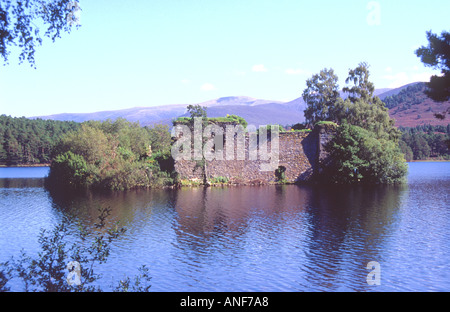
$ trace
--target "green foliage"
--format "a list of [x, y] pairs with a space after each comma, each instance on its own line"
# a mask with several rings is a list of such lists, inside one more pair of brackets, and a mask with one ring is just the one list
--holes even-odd
[[[344, 92], [348, 93], [348, 99], [353, 103], [359, 100], [370, 102], [373, 97], [373, 92], [375, 91], [375, 87], [373, 83], [369, 81], [369, 66], [366, 62], [362, 62], [354, 69], [350, 69], [348, 76], [346, 79], [346, 83], [351, 85], [343, 88]], [[353, 86], [350, 84], [353, 83]]]
[[229, 179], [227, 177], [219, 176], [218, 177], [214, 177], [210, 178], [210, 183], [215, 184], [225, 184], [229, 182]]
[[325, 121], [332, 121], [339, 124], [345, 121], [350, 124], [355, 125], [376, 133], [378, 137], [382, 137], [393, 140], [397, 140], [401, 134], [394, 126], [394, 120], [390, 118], [388, 111], [384, 104], [378, 97], [373, 95], [375, 88], [372, 82], [369, 81], [369, 64], [362, 62], [354, 69], [350, 69], [349, 74], [346, 80], [347, 86], [342, 90], [349, 95], [344, 101], [339, 95], [337, 81], [338, 79], [333, 70], [323, 70], [307, 81], [307, 87], [302, 94], [307, 106], [304, 113], [307, 122], [313, 125]]
[[[208, 117], [206, 118], [207, 124], [218, 123], [227, 123], [241, 125], [245, 128], [246, 128], [248, 124], [246, 120], [243, 118], [239, 116], [235, 115], [228, 115], [225, 117]], [[180, 117], [173, 121], [174, 125], [176, 123], [182, 124], [189, 125], [192, 123], [192, 118], [188, 117]]]
[[[190, 105], [187, 107], [189, 114], [190, 112], [190, 117], [180, 117], [173, 121], [173, 124], [183, 124], [193, 128], [195, 120], [193, 119], [196, 117], [202, 118], [202, 127], [204, 128], [211, 124], [226, 123], [236, 125], [241, 125], [245, 129], [248, 124], [245, 119], [239, 116], [235, 115], [229, 115], [228, 113], [226, 117], [207, 117], [206, 107], [202, 107], [198, 105]], [[196, 161], [195, 168], [201, 168], [203, 177], [203, 184], [208, 185], [211, 183], [216, 183], [213, 178], [208, 182], [207, 166], [207, 162], [202, 153], [202, 159]], [[206, 136], [202, 136], [202, 147], [204, 147], [208, 139]], [[191, 181], [180, 181], [181, 185], [192, 185]]]
[[[90, 229], [80, 224], [74, 229], [74, 221], [67, 217], [50, 231], [41, 230], [38, 241], [40, 246], [40, 250], [35, 257], [29, 256], [23, 251], [18, 259], [13, 258], [8, 262], [0, 264], [0, 290], [8, 291], [7, 282], [13, 278], [19, 278], [23, 283], [24, 291], [53, 292], [82, 292], [103, 291], [95, 283], [101, 276], [95, 271], [97, 267], [107, 261], [112, 245], [126, 230], [116, 223], [108, 226], [108, 219], [111, 210], [107, 208], [99, 210], [98, 222], [94, 224], [96, 229]], [[133, 278], [134, 282], [132, 285], [129, 276], [112, 289], [114, 291], [148, 291], [151, 286], [149, 282], [151, 278], [147, 269], [144, 265], [140, 270], [141, 274]], [[80, 265], [79, 278], [79, 284], [69, 284], [68, 279], [70, 272], [75, 266], [72, 261], [76, 261]]]
[[377, 137], [376, 134], [360, 127], [343, 123], [337, 130], [333, 139], [327, 147], [327, 150], [330, 154], [330, 163], [326, 164], [322, 178], [334, 183], [352, 183], [389, 184], [403, 182], [407, 172], [407, 166], [405, 162], [404, 157], [397, 143], [391, 140]]
[[235, 115], [229, 115], [227, 114], [226, 118], [239, 125], [241, 125], [246, 129], [248, 124], [246, 120], [242, 117]]
[[335, 127], [338, 125], [334, 122], [330, 121], [320, 121], [315, 124], [317, 125], [330, 125]]
[[306, 132], [304, 133], [312, 132], [312, 130], [310, 129], [304, 129], [298, 130], [292, 129], [288, 131], [282, 131], [285, 132]]
[[401, 134], [394, 126], [395, 122], [389, 115], [388, 110], [383, 103], [378, 97], [373, 95], [375, 87], [369, 80], [369, 68], [368, 64], [363, 62], [359, 64], [357, 68], [349, 70], [349, 75], [345, 81], [351, 85], [344, 87], [343, 91], [348, 93], [348, 97], [345, 101], [340, 98], [336, 103], [336, 108], [335, 120], [339, 123], [346, 122], [352, 125], [358, 126], [376, 134], [376, 137], [397, 141]]
[[292, 131], [293, 130], [309, 130], [306, 124], [300, 123], [298, 123], [291, 126]]
[[267, 133], [268, 136], [270, 136], [272, 131], [273, 126], [274, 127], [278, 129], [278, 132], [285, 132], [285, 130], [283, 126], [279, 125], [267, 125], [263, 126], [260, 126], [256, 132], [258, 136], [262, 130], [265, 129]]
[[52, 165], [51, 176], [56, 184], [67, 184], [73, 187], [85, 186], [87, 182], [88, 172], [88, 166], [83, 156], [75, 154], [70, 151], [57, 155], [53, 161]]
[[26, 60], [33, 66], [35, 65], [35, 56], [36, 47], [42, 44], [42, 32], [45, 37], [51, 38], [54, 41], [61, 36], [61, 32], [66, 32], [70, 33], [71, 27], [67, 20], [67, 16], [72, 12], [72, 0], [31, 0], [29, 1], [2, 1], [0, 4], [0, 25], [2, 25], [0, 33], [0, 54], [6, 64], [7, 63], [11, 46], [17, 46], [20, 50], [19, 61], [21, 63]]
[[399, 142], [399, 147], [402, 152], [404, 155], [406, 161], [410, 161], [414, 159], [414, 155], [412, 150], [411, 147], [406, 144], [405, 141], [401, 140]]
[[349, 96], [344, 100], [337, 94], [337, 79], [332, 70], [324, 71], [307, 81], [308, 88], [304, 90], [303, 97], [308, 106], [304, 113], [308, 122], [318, 125], [323, 124], [338, 124], [335, 135], [327, 146], [330, 160], [325, 163], [320, 179], [338, 183], [380, 183], [389, 184], [403, 181], [407, 171], [403, 153], [398, 144], [401, 133], [394, 125], [394, 120], [390, 118], [388, 111], [384, 104], [378, 97], [373, 95], [375, 88], [374, 84], [369, 81], [369, 67], [367, 63], [361, 63], [354, 69], [350, 69], [346, 80], [347, 86], [342, 89]]
[[426, 84], [421, 82], [414, 84], [409, 86], [403, 89], [397, 94], [390, 96], [386, 97], [383, 101], [388, 109], [397, 108], [398, 111], [402, 111], [405, 110], [410, 109], [412, 105], [420, 104], [424, 99], [423, 97], [417, 96], [422, 93], [426, 90]]
[[196, 117], [205, 118], [207, 117], [207, 107], [203, 107], [199, 105], [188, 105], [187, 108], [187, 110], [190, 115], [190, 117], [191, 119]]
[[47, 164], [50, 162], [52, 150], [62, 136], [79, 128], [80, 124], [74, 122], [64, 121], [45, 120], [39, 119], [32, 120], [24, 117], [19, 118], [2, 115], [0, 117], [0, 164], [11, 166], [14, 165], [24, 165]]
[[175, 177], [173, 163], [170, 154], [171, 136], [167, 126], [157, 125], [150, 127], [140, 127], [138, 123], [129, 122], [124, 119], [118, 119], [114, 121], [108, 120], [103, 122], [91, 121], [83, 123], [79, 129], [64, 135], [53, 151], [53, 161], [50, 169], [49, 180], [49, 185], [65, 186], [77, 188], [84, 188], [118, 190], [166, 185], [172, 183]]
[[285, 183], [286, 181], [285, 170], [286, 172], [286, 167], [282, 166], [279, 166], [275, 171], [275, 175], [277, 179], [277, 181], [281, 183]]
[[144, 265], [139, 268], [140, 275], [135, 276], [132, 280], [130, 277], [126, 277], [125, 279], [120, 281], [117, 287], [115, 287], [113, 291], [118, 292], [149, 292], [151, 286], [149, 283], [151, 279], [149, 272], [149, 268]]
[[389, 115], [388, 110], [384, 105], [384, 104], [378, 97], [374, 97], [369, 101], [358, 99], [354, 102], [352, 102], [348, 99], [344, 101], [340, 101], [337, 106], [340, 112], [337, 118], [338, 122], [341, 123], [345, 121], [350, 124], [355, 125], [375, 133], [378, 137], [397, 141], [401, 134], [394, 126], [395, 122]]
[[6, 286], [8, 282], [11, 278], [12, 269], [10, 267], [10, 263], [8, 262], [4, 262], [6, 263], [0, 263], [0, 292], [6, 292], [10, 290], [10, 287]]
[[405, 155], [405, 157], [408, 161], [413, 160], [440, 159], [450, 159], [450, 123], [447, 127], [441, 126], [422, 125], [411, 128], [400, 128], [402, 135], [399, 142], [401, 150]]
[[428, 41], [428, 46], [423, 46], [415, 51], [416, 55], [421, 58], [424, 65], [441, 71], [441, 75], [436, 75], [432, 76], [427, 84], [428, 89], [425, 92], [429, 97], [435, 101], [442, 102], [450, 100], [450, 32], [443, 31], [440, 36], [433, 34], [430, 30], [426, 33]]
[[307, 88], [303, 92], [302, 96], [307, 106], [304, 112], [306, 122], [312, 125], [316, 124], [318, 121], [327, 120], [334, 120], [334, 105], [339, 97], [338, 78], [333, 69], [322, 69], [319, 74], [316, 74], [306, 81]]

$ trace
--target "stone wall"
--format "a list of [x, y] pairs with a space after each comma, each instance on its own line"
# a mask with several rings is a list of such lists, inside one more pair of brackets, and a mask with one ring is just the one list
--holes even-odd
[[[327, 157], [324, 147], [326, 143], [330, 140], [333, 132], [333, 128], [326, 125], [316, 126], [314, 130], [310, 132], [279, 132], [279, 152], [278, 161], [269, 172], [261, 170], [263, 165], [269, 164], [270, 160], [264, 160], [259, 157], [255, 160], [251, 160], [249, 153], [249, 136], [245, 134], [245, 158], [240, 160], [236, 159], [238, 145], [235, 136], [234, 152], [235, 158], [232, 160], [220, 160], [214, 159], [207, 162], [207, 174], [208, 178], [221, 177], [225, 177], [232, 181], [240, 183], [259, 183], [261, 184], [275, 182], [279, 179], [274, 170], [280, 167], [285, 170], [285, 180], [289, 182], [298, 182], [311, 180], [315, 174], [319, 172], [321, 165], [325, 162]], [[175, 160], [175, 169], [179, 174], [181, 179], [192, 180], [202, 180], [203, 176], [203, 169], [201, 165], [198, 161], [180, 159], [182, 160]], [[227, 151], [226, 137], [224, 135], [224, 142], [223, 151], [225, 156]], [[267, 150], [271, 151], [272, 145], [270, 137], [267, 143]], [[260, 148], [259, 142], [258, 140], [258, 148]]]

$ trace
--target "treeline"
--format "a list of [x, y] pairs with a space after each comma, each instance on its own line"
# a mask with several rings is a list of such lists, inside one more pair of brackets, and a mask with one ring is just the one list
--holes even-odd
[[50, 185], [77, 188], [119, 190], [172, 184], [176, 178], [173, 160], [170, 153], [171, 143], [171, 136], [168, 126], [162, 125], [156, 125], [152, 127], [142, 127], [137, 123], [130, 122], [120, 118], [114, 121], [108, 120], [103, 122], [95, 121], [84, 122], [77, 131], [66, 133], [54, 148], [48, 181]]
[[22, 117], [18, 118], [4, 115], [0, 115], [0, 164], [9, 166], [20, 165], [27, 165], [46, 164], [50, 163], [52, 149], [61, 137], [65, 134], [71, 131], [75, 131], [81, 127], [79, 123], [68, 121], [58, 121], [37, 119], [33, 120]]
[[421, 82], [409, 86], [401, 90], [398, 94], [384, 98], [383, 102], [384, 102], [386, 107], [389, 109], [396, 107], [400, 110], [405, 110], [411, 108], [411, 106], [422, 103], [426, 98], [425, 92], [427, 88], [425, 83]]
[[450, 123], [446, 126], [440, 126], [422, 125], [411, 128], [401, 127], [402, 135], [399, 142], [400, 148], [404, 154], [407, 161], [416, 160], [437, 159], [450, 160]]

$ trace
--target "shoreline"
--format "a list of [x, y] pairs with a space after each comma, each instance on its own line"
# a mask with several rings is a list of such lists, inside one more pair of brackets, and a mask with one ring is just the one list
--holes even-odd
[[450, 162], [450, 160], [437, 160], [432, 159], [428, 160], [415, 160], [407, 161], [407, 163], [418, 162]]
[[[24, 164], [8, 166], [9, 165], [0, 164], [0, 168], [24, 168], [43, 167], [49, 167], [52, 165], [50, 164]], [[450, 158], [449, 160], [441, 159], [423, 159], [421, 160], [412, 160], [406, 161], [407, 163], [420, 162], [450, 162]]]
[[25, 168], [42, 167], [50, 167], [50, 164], [31, 164], [25, 165], [25, 164], [23, 165], [13, 165], [15, 166], [0, 165], [0, 168]]

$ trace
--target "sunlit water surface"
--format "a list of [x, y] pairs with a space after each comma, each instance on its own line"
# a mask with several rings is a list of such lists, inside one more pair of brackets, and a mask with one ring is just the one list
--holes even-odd
[[[450, 188], [450, 163], [417, 162], [409, 164], [408, 185], [384, 187], [261, 186], [255, 187], [191, 188], [175, 190], [147, 190], [99, 194], [87, 194], [79, 195], [49, 192], [44, 186], [43, 177], [47, 175], [48, 168], [0, 168], [0, 263], [19, 255], [22, 249], [28, 254], [35, 255], [39, 249], [38, 236], [41, 229], [51, 229], [67, 214], [90, 226], [96, 221], [98, 207], [112, 207], [112, 218], [127, 228], [127, 232], [117, 240], [107, 263], [95, 269], [103, 274], [99, 284], [106, 290], [120, 279], [137, 274], [140, 266], [144, 264], [150, 268], [152, 291], [450, 291], [450, 208], [448, 195]], [[368, 286], [366, 278], [370, 271], [366, 267], [369, 261], [379, 262], [381, 270], [380, 278], [381, 286]], [[11, 283], [11, 291], [21, 290], [19, 283]]]

